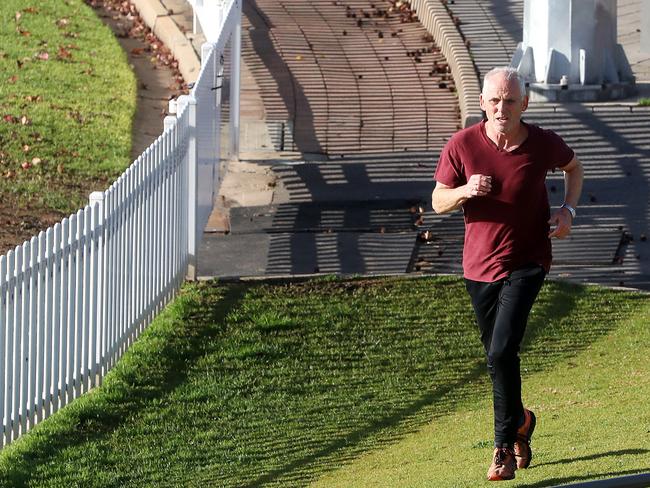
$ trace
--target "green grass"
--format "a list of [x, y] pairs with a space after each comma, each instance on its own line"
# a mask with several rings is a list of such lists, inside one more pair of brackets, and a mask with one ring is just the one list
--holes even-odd
[[4, 199], [11, 198], [15, 204], [41, 211], [69, 213], [86, 204], [89, 190], [102, 190], [128, 166], [131, 146], [131, 122], [136, 104], [136, 83], [123, 51], [110, 31], [82, 0], [33, 1], [3, 0], [0, 4], [0, 103], [0, 190]]
[[639, 98], [638, 104], [641, 106], [650, 106], [650, 98], [641, 98], [640, 100]]
[[[452, 277], [420, 279], [324, 280], [282, 285], [221, 285], [206, 283], [189, 285], [132, 347], [100, 387], [59, 412], [0, 453], [0, 486], [301, 486], [313, 482], [322, 486], [481, 486], [490, 455], [491, 431], [489, 388], [480, 345], [462, 281]], [[647, 362], [649, 298], [644, 295], [557, 283], [545, 284], [530, 320], [523, 358], [525, 396], [541, 420], [535, 439], [536, 467], [517, 475], [531, 486], [551, 486], [559, 481], [589, 479], [612, 473], [634, 473], [650, 469], [650, 417], [645, 405], [650, 392], [650, 367]]]

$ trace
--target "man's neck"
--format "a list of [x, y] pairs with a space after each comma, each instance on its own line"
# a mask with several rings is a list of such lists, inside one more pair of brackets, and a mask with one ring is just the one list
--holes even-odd
[[520, 122], [516, 128], [507, 133], [500, 132], [494, 129], [488, 121], [485, 125], [487, 137], [496, 145], [498, 149], [508, 151], [513, 150], [523, 143], [527, 136], [527, 131], [523, 124]]

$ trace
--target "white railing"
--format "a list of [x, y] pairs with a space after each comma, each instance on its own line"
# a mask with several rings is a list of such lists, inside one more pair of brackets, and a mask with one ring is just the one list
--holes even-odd
[[130, 345], [178, 290], [185, 277], [195, 278], [196, 252], [218, 186], [220, 161], [224, 156], [221, 147], [221, 92], [219, 88], [224, 79], [224, 54], [232, 57], [230, 77], [231, 152], [237, 152], [239, 73], [241, 2], [231, 0], [218, 42], [203, 45], [201, 71], [190, 96], [179, 97], [176, 116], [166, 117], [164, 133], [105, 191], [92, 193], [88, 206], [0, 257], [0, 419], [2, 423], [0, 446], [6, 445], [57, 410], [98, 384]]

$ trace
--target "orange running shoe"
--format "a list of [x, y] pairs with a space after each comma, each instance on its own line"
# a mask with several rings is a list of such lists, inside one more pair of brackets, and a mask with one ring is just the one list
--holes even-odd
[[524, 409], [524, 414], [525, 418], [524, 423], [517, 431], [517, 438], [514, 444], [514, 453], [518, 469], [524, 469], [529, 466], [532, 458], [532, 451], [530, 445], [532, 435], [536, 425], [536, 418], [534, 413], [530, 410]]
[[515, 478], [515, 473], [517, 466], [513, 449], [503, 447], [505, 448], [495, 448], [493, 460], [487, 474], [487, 479], [490, 481], [510, 480]]

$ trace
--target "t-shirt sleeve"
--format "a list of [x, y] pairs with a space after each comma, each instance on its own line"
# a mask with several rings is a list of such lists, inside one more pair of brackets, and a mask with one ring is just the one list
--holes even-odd
[[464, 171], [463, 165], [454, 148], [453, 138], [444, 147], [441, 153], [434, 176], [434, 180], [452, 188], [455, 188], [466, 183], [466, 177]]
[[567, 165], [574, 157], [574, 152], [564, 141], [561, 137], [551, 130], [545, 130], [547, 142], [548, 154], [547, 158], [548, 169], [555, 170], [556, 168], [560, 168]]

